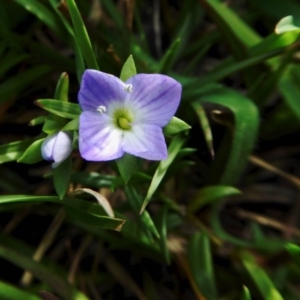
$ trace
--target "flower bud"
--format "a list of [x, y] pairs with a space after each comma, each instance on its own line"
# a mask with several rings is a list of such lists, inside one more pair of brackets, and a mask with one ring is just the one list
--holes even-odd
[[70, 134], [66, 132], [62, 131], [61, 131], [49, 136], [44, 140], [44, 141], [41, 147], [41, 153], [43, 158], [48, 161], [55, 161], [52, 165], [53, 168], [57, 167], [57, 166], [65, 160], [70, 154], [72, 150], [72, 142]]

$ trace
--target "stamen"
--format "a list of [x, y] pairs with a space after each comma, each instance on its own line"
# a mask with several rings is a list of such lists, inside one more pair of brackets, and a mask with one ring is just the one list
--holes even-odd
[[126, 92], [132, 93], [133, 90], [133, 86], [130, 84], [125, 84], [124, 89]]
[[106, 107], [101, 105], [101, 107], [100, 105], [97, 109], [97, 111], [101, 114], [106, 112]]

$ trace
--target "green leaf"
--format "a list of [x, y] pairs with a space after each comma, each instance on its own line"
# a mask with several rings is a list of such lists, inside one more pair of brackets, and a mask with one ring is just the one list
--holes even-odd
[[38, 300], [42, 299], [40, 297], [30, 293], [26, 291], [16, 287], [10, 284], [3, 281], [0, 281], [0, 299], [7, 300], [25, 299], [28, 300]]
[[62, 37], [64, 37], [65, 32], [63, 30], [58, 19], [55, 14], [52, 13], [41, 1], [31, 0], [16, 0], [14, 1], [18, 3], [22, 6], [28, 11], [32, 13], [45, 24], [50, 28], [57, 34]]
[[50, 0], [50, 3], [53, 9], [57, 14], [61, 21], [72, 38], [71, 43], [73, 50], [74, 48], [75, 60], [77, 77], [79, 82], [81, 81], [82, 74], [83, 74], [85, 69], [85, 65], [83, 57], [80, 49], [73, 29], [69, 23], [69, 22], [61, 12], [59, 8], [58, 4], [56, 0]]
[[217, 0], [202, 0], [204, 6], [218, 26], [220, 31], [225, 38], [230, 42], [233, 47], [237, 47], [238, 41], [247, 46], [248, 47], [252, 46], [260, 42], [263, 39], [254, 31], [234, 12], [224, 3], [220, 2]]
[[113, 181], [116, 177], [112, 175], [105, 175], [93, 172], [92, 173], [82, 172], [73, 172], [71, 176], [71, 181], [75, 183], [79, 183], [83, 185], [83, 186], [87, 186], [93, 188], [98, 189], [102, 187], [111, 187]]
[[128, 182], [132, 176], [138, 169], [138, 158], [130, 154], [126, 153], [122, 156], [122, 157], [116, 160], [116, 163], [119, 171], [125, 183], [129, 183]]
[[261, 267], [256, 264], [255, 259], [251, 254], [245, 251], [240, 253], [241, 261], [247, 271], [260, 292], [263, 299], [268, 300], [283, 300], [283, 298], [280, 294], [267, 274]]
[[191, 104], [197, 115], [204, 135], [207, 146], [212, 158], [214, 158], [215, 153], [214, 152], [213, 139], [212, 132], [210, 126], [209, 121], [206, 115], [205, 111], [203, 107], [200, 103], [196, 102], [194, 102]]
[[172, 117], [168, 124], [163, 128], [163, 131], [164, 135], [171, 135], [179, 133], [179, 132], [187, 130], [191, 128], [191, 126], [187, 124], [187, 123], [180, 119], [174, 116], [175, 117]]
[[167, 226], [167, 219], [169, 208], [168, 206], [163, 206], [158, 215], [156, 216], [155, 220], [156, 226], [158, 230], [160, 238], [159, 240], [160, 248], [165, 260], [169, 265], [170, 263], [170, 253], [168, 247], [167, 240], [168, 238], [167, 233], [168, 235]]
[[177, 38], [171, 45], [164, 55], [161, 59], [159, 64], [157, 67], [156, 73], [167, 73], [171, 69], [174, 62], [177, 54], [177, 50], [179, 50], [179, 47], [181, 40], [180, 38]]
[[214, 203], [217, 201], [226, 197], [237, 195], [241, 194], [241, 191], [233, 187], [229, 186], [216, 185], [214, 186], [208, 186], [200, 189], [193, 198], [188, 208], [189, 213], [194, 213], [202, 207], [209, 204]]
[[280, 91], [284, 98], [285, 102], [294, 113], [300, 121], [300, 108], [299, 97], [300, 89], [299, 85], [300, 75], [300, 71], [298, 70], [298, 66], [294, 65], [291, 65], [283, 75], [280, 80], [279, 83], [279, 87]]
[[57, 132], [61, 130], [61, 129], [66, 123], [66, 119], [60, 117], [56, 115], [51, 115], [47, 118], [46, 118], [43, 126], [42, 131], [48, 134], [52, 134]]
[[[86, 300], [88, 299], [84, 294], [76, 290], [74, 286], [70, 285], [64, 278], [64, 277], [58, 274], [40, 262], [37, 262], [27, 255], [23, 254], [18, 248], [15, 249], [6, 245], [2, 243], [0, 245], [0, 257], [4, 258], [14, 264], [23, 269], [31, 272], [40, 280], [45, 283], [60, 295], [63, 299]], [[19, 298], [13, 298], [16, 299], [21, 299]]]
[[285, 247], [286, 247], [287, 250], [297, 263], [298, 264], [300, 265], [300, 247], [298, 245], [291, 243], [287, 243]]
[[36, 104], [42, 108], [54, 114], [65, 118], [76, 119], [80, 115], [81, 111], [81, 110], [78, 104], [71, 103], [67, 102], [63, 102], [58, 100], [50, 99], [41, 99], [36, 101]]
[[93, 69], [99, 70], [99, 69], [94, 53], [88, 34], [81, 16], [77, 6], [74, 0], [67, 0], [67, 2], [69, 10], [74, 27], [76, 38], [80, 49], [85, 60], [87, 64], [88, 68]]
[[0, 146], [0, 163], [1, 163], [18, 160], [24, 153], [29, 146], [36, 140], [32, 139], [29, 139], [27, 140], [14, 142], [3, 145]]
[[[125, 222], [125, 220], [124, 219], [108, 217], [104, 211], [102, 215], [88, 214], [83, 211], [79, 209], [76, 209], [70, 206], [69, 205], [66, 209], [66, 210], [68, 214], [68, 218], [71, 222], [73, 224], [77, 227], [82, 227], [89, 232], [93, 232], [94, 230], [99, 231], [99, 229], [111, 229], [117, 231], [121, 231]], [[100, 207], [98, 203], [97, 205]], [[65, 200], [64, 198], [63, 203]]]
[[293, 16], [287, 16], [283, 18], [276, 24], [275, 28], [275, 32], [278, 34], [281, 34], [285, 32], [292, 31], [300, 28], [294, 24]]
[[200, 292], [204, 295], [205, 299], [210, 300], [217, 300], [217, 293], [215, 280], [214, 276], [212, 256], [211, 255], [210, 242], [208, 237], [204, 234], [200, 232], [196, 232], [192, 237], [189, 242], [188, 247], [188, 255], [189, 265], [194, 278], [198, 288]]
[[71, 131], [78, 130], [79, 128], [79, 118], [75, 118], [77, 119], [74, 119], [67, 123], [61, 130], [64, 131]]
[[42, 144], [45, 139], [46, 138], [43, 138], [36, 141], [29, 146], [24, 153], [21, 158], [18, 159], [18, 162], [30, 164], [33, 164], [43, 160], [43, 158], [41, 154], [41, 148]]
[[29, 124], [29, 126], [34, 126], [42, 124], [45, 122], [46, 118], [45, 116], [41, 116], [37, 117], [31, 120]]
[[158, 238], [160, 238], [160, 236], [152, 219], [148, 212], [145, 210], [142, 215], [139, 215], [140, 208], [142, 204], [142, 199], [133, 186], [129, 185], [125, 186], [125, 191], [127, 198], [128, 201], [137, 217], [138, 222], [142, 225], [141, 226], [146, 232], [149, 231], [153, 234]]
[[[74, 216], [74, 220], [80, 222], [88, 222], [89, 226], [93, 226], [99, 230], [99, 228], [115, 230], [120, 231], [125, 221], [124, 219], [113, 218], [107, 217], [103, 209], [99, 204], [81, 200], [76, 198], [71, 198], [65, 197], [62, 202], [57, 196], [42, 196], [20, 195], [5, 195], [0, 197], [0, 205], [6, 205], [14, 203], [23, 203], [21, 202], [30, 203], [52, 202], [72, 208], [75, 214], [76, 212], [76, 216]], [[75, 218], [79, 213], [82, 219]]]
[[185, 141], [185, 140], [180, 137], [181, 136], [176, 136], [172, 141], [168, 149], [168, 157], [167, 159], [160, 162], [155, 172], [149, 188], [140, 211], [140, 214], [142, 214], [144, 210], [163, 178], [169, 167], [174, 160], [178, 153], [182, 147]]
[[69, 81], [69, 77], [67, 73], [65, 72], [63, 72], [60, 77], [57, 84], [54, 98], [61, 101], [68, 102]]
[[201, 96], [201, 101], [213, 103], [224, 106], [232, 111], [234, 118], [234, 124], [230, 125], [227, 135], [225, 135], [223, 143], [219, 149], [211, 171], [211, 182], [223, 185], [234, 185], [241, 175], [248, 161], [248, 158], [255, 144], [258, 132], [259, 116], [257, 108], [250, 100], [234, 90], [219, 87], [221, 88]]
[[68, 187], [70, 182], [72, 167], [72, 160], [70, 155], [69, 157], [56, 167], [54, 168], [53, 173], [53, 181], [55, 189], [60, 199], [63, 199], [68, 189]]
[[121, 71], [120, 78], [121, 80], [125, 82], [130, 78], [137, 74], [137, 73], [134, 61], [132, 55], [130, 55], [124, 64]]
[[243, 291], [241, 300], [250, 300], [252, 299], [251, 296], [249, 289], [245, 286], [243, 286]]

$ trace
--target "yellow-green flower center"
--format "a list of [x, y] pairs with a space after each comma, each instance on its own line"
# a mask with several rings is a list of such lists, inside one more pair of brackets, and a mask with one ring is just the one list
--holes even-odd
[[122, 118], [118, 118], [117, 121], [118, 127], [124, 130], [127, 130], [131, 128], [131, 126], [129, 122], [126, 118], [120, 117]]
[[133, 120], [133, 118], [131, 112], [127, 110], [123, 109], [118, 109], [114, 112], [114, 116], [113, 118], [115, 122], [115, 124], [119, 129], [126, 130], [130, 130], [131, 128], [131, 124]]

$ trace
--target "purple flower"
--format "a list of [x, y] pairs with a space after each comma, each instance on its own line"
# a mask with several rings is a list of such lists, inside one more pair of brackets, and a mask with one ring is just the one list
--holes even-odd
[[124, 83], [117, 77], [101, 72], [93, 70], [86, 70], [83, 77], [79, 94], [79, 102], [83, 111], [80, 116], [79, 127], [79, 149], [83, 158], [90, 161], [105, 161], [120, 158], [125, 153], [151, 160], [162, 160], [167, 158], [167, 149], [165, 140], [162, 129], [170, 120], [177, 110], [181, 96], [181, 84], [168, 76], [156, 74], [139, 74], [130, 78]]
[[62, 131], [61, 131], [49, 136], [43, 141], [41, 148], [41, 153], [43, 158], [48, 161], [55, 161], [52, 165], [53, 168], [57, 167], [60, 163], [62, 163], [70, 154], [72, 150], [72, 140], [70, 134], [66, 132]]

